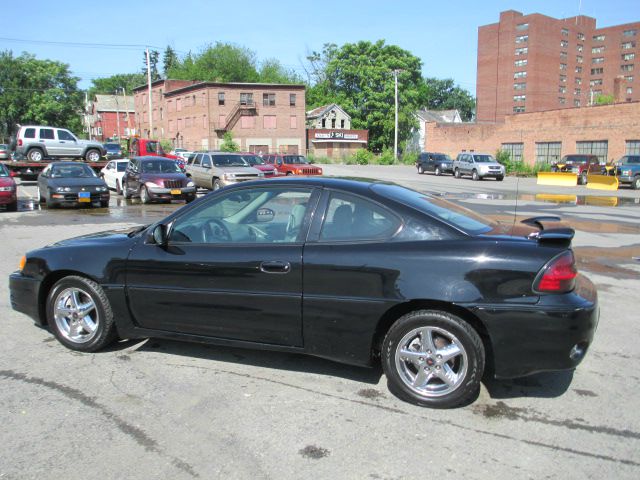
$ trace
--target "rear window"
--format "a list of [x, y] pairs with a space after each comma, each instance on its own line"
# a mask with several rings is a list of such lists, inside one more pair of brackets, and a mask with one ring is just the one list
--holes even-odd
[[35, 138], [35, 128], [26, 128], [24, 134], [24, 138]]
[[480, 235], [491, 231], [498, 227], [496, 223], [473, 212], [467, 209], [454, 204], [445, 200], [439, 199], [398, 185], [386, 184], [374, 184], [371, 188], [375, 193], [403, 204], [416, 209], [455, 227], [462, 231], [472, 235]]

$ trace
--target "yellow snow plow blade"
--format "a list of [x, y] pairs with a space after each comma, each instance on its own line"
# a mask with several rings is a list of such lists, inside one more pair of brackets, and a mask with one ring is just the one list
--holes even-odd
[[537, 177], [537, 184], [540, 185], [567, 186], [577, 186], [577, 176], [575, 173], [557, 172], [538, 172]]
[[606, 190], [617, 190], [619, 183], [617, 177], [608, 175], [602, 175], [592, 174], [587, 176], [587, 188], [591, 189]]

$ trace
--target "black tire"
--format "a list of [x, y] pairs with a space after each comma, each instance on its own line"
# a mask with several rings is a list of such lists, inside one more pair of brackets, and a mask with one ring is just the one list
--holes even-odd
[[109, 201], [101, 201], [100, 203], [100, 207], [103, 208], [108, 208], [109, 205]]
[[94, 149], [90, 149], [86, 151], [85, 155], [85, 159], [86, 161], [95, 162], [99, 161], [101, 157], [99, 150]]
[[213, 178], [212, 181], [212, 190], [214, 191], [218, 190], [223, 187], [222, 186], [220, 180], [217, 178]]
[[459, 179], [460, 177], [461, 179], [461, 174], [459, 169], [457, 167], [454, 172], [454, 177]]
[[190, 203], [196, 199], [196, 196], [194, 195], [190, 196], [188, 196], [185, 198], [185, 202], [188, 203]]
[[481, 180], [481, 178], [478, 173], [477, 170], [474, 169], [472, 172], [472, 179], [473, 181], [477, 181]]
[[584, 172], [578, 177], [578, 184], [581, 185], [586, 185], [588, 180], [587, 179], [587, 174], [588, 173]]
[[45, 197], [43, 197], [39, 187], [37, 187], [37, 193], [38, 201], [40, 204], [45, 203], [46, 200]]
[[438, 167], [436, 167], [434, 171], [434, 173], [436, 176], [440, 176], [442, 173], [440, 168]]
[[[103, 348], [114, 341], [117, 337], [111, 306], [102, 288], [95, 282], [84, 277], [76, 276], [67, 276], [58, 281], [48, 294], [46, 304], [46, 315], [48, 324], [51, 330], [60, 343], [73, 350], [88, 352], [94, 352]], [[85, 322], [79, 318], [80, 314], [74, 317], [70, 314], [65, 317], [59, 315], [57, 321], [55, 315], [56, 304], [64, 305], [68, 310], [74, 310], [72, 299], [69, 292], [77, 292], [79, 298], [83, 304], [93, 303], [93, 309], [87, 312], [83, 320], [89, 317], [89, 321]], [[76, 330], [77, 335], [73, 335], [73, 328], [79, 328], [87, 332], [84, 339], [80, 331]], [[95, 327], [91, 332], [85, 325], [90, 323]]]
[[146, 186], [142, 186], [140, 189], [139, 195], [140, 199], [143, 204], [147, 204], [151, 203], [151, 199], [148, 190]]
[[116, 194], [121, 195], [122, 195], [122, 189], [120, 185], [120, 181], [118, 180], [116, 180], [115, 189], [116, 190]]
[[419, 165], [418, 168], [418, 174], [424, 174], [424, 169], [422, 165]]
[[27, 153], [27, 159], [32, 162], [39, 162], [43, 160], [44, 158], [44, 153], [41, 149], [37, 148], [31, 148]]
[[496, 179], [498, 181], [502, 181], [504, 180], [504, 176], [497, 176]]
[[6, 210], [10, 212], [14, 212], [17, 211], [18, 207], [18, 202], [16, 201], [12, 203], [6, 205]]
[[[419, 310], [404, 315], [393, 324], [385, 336], [381, 354], [382, 365], [388, 381], [389, 390], [399, 398], [418, 405], [434, 408], [451, 408], [467, 404], [477, 398], [485, 364], [485, 353], [483, 344], [478, 334], [467, 322], [456, 316], [447, 312], [434, 310]], [[445, 347], [458, 346], [458, 352], [449, 359], [443, 359], [439, 352], [444, 355]], [[400, 351], [411, 352], [411, 357], [402, 358]], [[415, 384], [420, 374], [425, 383], [417, 386]], [[421, 338], [423, 331], [430, 337], [429, 343]], [[454, 384], [450, 385], [441, 380], [441, 375], [446, 377]], [[401, 349], [401, 344], [409, 348]]]
[[640, 176], [638, 175], [636, 176], [635, 176], [631, 183], [631, 188], [635, 190], [640, 190]]

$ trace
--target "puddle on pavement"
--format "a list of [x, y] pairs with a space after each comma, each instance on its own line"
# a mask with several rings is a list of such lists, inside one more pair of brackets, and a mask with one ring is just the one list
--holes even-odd
[[611, 207], [634, 206], [640, 206], [640, 196], [633, 198], [629, 197], [625, 197], [594, 195], [551, 194], [521, 194], [519, 195], [507, 193], [484, 193], [480, 194], [466, 193], [446, 193], [439, 195], [446, 199], [472, 200], [475, 199], [481, 200], [524, 201], [531, 201], [547, 203], [561, 204]]

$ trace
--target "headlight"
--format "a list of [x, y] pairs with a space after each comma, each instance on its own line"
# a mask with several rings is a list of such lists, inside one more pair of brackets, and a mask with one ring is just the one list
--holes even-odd
[[96, 186], [96, 191], [99, 192], [106, 192], [107, 190], [107, 188], [106, 187], [98, 186], [97, 188]]
[[17, 188], [14, 186], [8, 186], [4, 187], [0, 187], [0, 191], [13, 191]]
[[323, 172], [322, 168], [318, 167], [319, 174], [321, 174], [322, 176]]
[[226, 173], [222, 176], [226, 179], [230, 180], [235, 179], [236, 176], [235, 173]]
[[194, 187], [194, 183], [193, 181], [189, 181], [187, 184], [187, 187]]
[[263, 178], [264, 177], [264, 173], [263, 172], [259, 172], [258, 176], [259, 178]]
[[279, 173], [277, 168], [274, 168], [273, 173], [274, 171], [274, 175], [278, 175]]
[[155, 189], [156, 188], [161, 188], [163, 187], [153, 182], [145, 182], [145, 186], [149, 188]]
[[57, 187], [56, 190], [56, 192], [67, 192], [71, 191], [70, 187]]

